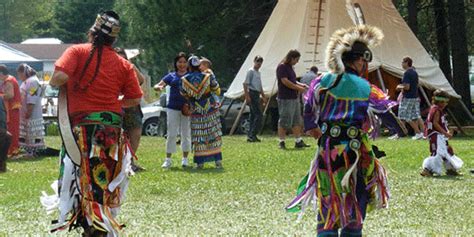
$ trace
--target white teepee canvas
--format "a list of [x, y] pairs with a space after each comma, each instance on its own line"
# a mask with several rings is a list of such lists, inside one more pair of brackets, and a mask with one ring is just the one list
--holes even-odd
[[368, 67], [371, 72], [378, 69], [399, 79], [403, 76], [404, 71], [401, 65], [402, 57], [410, 56], [419, 75], [421, 85], [430, 89], [442, 89], [458, 99], [460, 97], [451, 86], [437, 64], [433, 60], [410, 29], [390, 0], [279, 0], [273, 12], [256, 42], [243, 64], [225, 95], [226, 97], [234, 99], [243, 96], [243, 83], [247, 70], [253, 66], [253, 59], [257, 54], [263, 57], [264, 61], [260, 70], [265, 94], [272, 95], [278, 91], [275, 85], [277, 67], [290, 49], [297, 49], [302, 54], [299, 63], [295, 65], [296, 76], [302, 76], [312, 66], [317, 66], [321, 72], [326, 72], [325, 59], [325, 50], [332, 33], [338, 29], [353, 26], [358, 15], [354, 10], [354, 6], [359, 6], [366, 24], [379, 27], [385, 33], [385, 38], [382, 44], [373, 50], [374, 59]]

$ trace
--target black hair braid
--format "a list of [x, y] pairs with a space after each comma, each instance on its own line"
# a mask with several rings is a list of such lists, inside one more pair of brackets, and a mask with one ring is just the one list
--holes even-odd
[[[77, 88], [82, 90], [86, 90], [92, 83], [96, 78], [99, 71], [101, 60], [103, 49], [104, 41], [105, 41], [101, 31], [100, 33], [100, 30], [97, 34], [93, 33], [91, 34], [94, 34], [94, 40], [92, 44], [92, 48], [87, 59], [85, 64], [81, 72], [81, 74], [78, 81], [75, 86], [77, 90]], [[96, 51], [98, 51], [97, 58], [97, 62], [95, 70], [93, 77], [89, 80], [85, 86], [81, 86], [81, 82], [90, 63], [95, 52]]]
[[88, 67], [96, 49], [95, 45], [93, 43], [91, 50], [84, 66], [82, 70], [78, 81], [76, 82], [75, 87], [76, 89], [80, 88], [80, 83], [82, 80], [84, 76], [85, 72]]
[[336, 79], [328, 88], [324, 88], [319, 91], [321, 92], [328, 91], [336, 87], [340, 82], [342, 78], [343, 74], [339, 74]]

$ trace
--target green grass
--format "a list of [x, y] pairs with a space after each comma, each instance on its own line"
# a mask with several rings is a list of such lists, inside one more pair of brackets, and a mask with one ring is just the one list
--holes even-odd
[[[173, 156], [174, 168], [167, 170], [160, 169], [164, 156], [165, 142], [163, 138], [144, 137], [138, 153], [139, 163], [148, 170], [132, 177], [127, 199], [118, 220], [128, 225], [125, 230], [126, 235], [258, 235], [273, 236], [292, 235], [315, 236], [315, 212], [309, 209], [301, 222], [296, 224], [296, 214], [284, 212], [284, 208], [294, 196], [297, 185], [306, 172], [315, 150], [314, 142], [306, 137], [306, 142], [312, 142], [313, 146], [307, 149], [282, 151], [277, 148], [277, 138], [264, 135], [262, 143], [246, 143], [243, 136], [225, 136], [223, 154], [224, 171], [213, 170], [213, 164], [207, 165], [204, 171], [179, 168], [180, 156]], [[400, 235], [404, 236], [423, 235], [471, 235], [474, 231], [474, 175], [469, 174], [469, 168], [474, 168], [474, 140], [470, 138], [456, 138], [450, 142], [459, 157], [464, 160], [463, 177], [424, 178], [418, 174], [423, 158], [429, 154], [427, 141], [414, 141], [407, 139], [392, 141], [383, 138], [374, 142], [389, 155], [381, 161], [388, 171], [392, 195], [389, 208], [370, 212], [366, 218], [364, 233], [369, 236], [380, 235]], [[40, 191], [44, 190], [51, 194], [50, 184], [58, 175], [58, 160], [55, 156], [36, 160], [8, 162], [8, 172], [0, 175], [0, 235], [47, 235], [50, 222], [56, 215], [46, 215], [39, 202]], [[61, 140], [57, 137], [47, 137], [47, 145], [58, 148]], [[78, 236], [76, 232], [70, 232], [70, 236]], [[287, 140], [288, 145], [292, 146], [293, 140]]]

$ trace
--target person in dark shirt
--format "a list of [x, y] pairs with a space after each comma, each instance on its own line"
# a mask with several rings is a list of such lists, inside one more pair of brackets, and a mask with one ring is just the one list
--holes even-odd
[[418, 96], [418, 75], [413, 66], [413, 60], [409, 57], [405, 57], [402, 61], [402, 67], [406, 70], [403, 76], [402, 83], [397, 86], [397, 90], [401, 91], [403, 97], [400, 103], [399, 109], [398, 116], [401, 120], [406, 121], [413, 129], [416, 135], [411, 138], [417, 140], [424, 138], [423, 133], [424, 128], [423, 126], [423, 122], [420, 115], [420, 102]]
[[6, 172], [6, 163], [7, 155], [11, 141], [11, 136], [9, 132], [7, 131], [6, 118], [6, 110], [4, 104], [3, 97], [0, 97], [0, 173], [5, 172]]
[[279, 119], [278, 123], [279, 149], [286, 149], [285, 142], [286, 133], [287, 129], [292, 129], [293, 134], [295, 137], [295, 148], [299, 148], [308, 147], [301, 138], [302, 134], [302, 128], [303, 124], [300, 101], [298, 98], [298, 93], [303, 93], [307, 90], [308, 86], [302, 83], [296, 81], [296, 74], [293, 68], [298, 62], [301, 54], [296, 50], [290, 50], [282, 63], [278, 66], [276, 71], [278, 83], [278, 93], [277, 100], [278, 98]]

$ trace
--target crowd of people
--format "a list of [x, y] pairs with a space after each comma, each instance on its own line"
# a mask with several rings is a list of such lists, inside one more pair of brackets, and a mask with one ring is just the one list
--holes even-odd
[[[368, 63], [373, 59], [372, 48], [383, 42], [383, 34], [378, 28], [362, 25], [336, 31], [327, 47], [326, 63], [329, 73], [320, 74], [317, 67], [313, 67], [298, 81], [294, 68], [302, 55], [296, 50], [290, 50], [279, 65], [275, 65], [278, 90], [278, 148], [287, 150], [286, 137], [290, 131], [295, 139], [294, 149], [311, 147], [303, 141], [304, 133], [317, 140], [315, 159], [311, 162], [309, 170], [298, 188], [297, 196], [286, 208], [290, 211], [303, 211], [315, 198], [318, 204], [317, 231], [320, 236], [335, 236], [339, 235], [360, 236], [368, 207], [387, 208], [390, 194], [386, 171], [375, 155], [377, 151], [369, 139], [376, 131], [378, 115], [392, 112], [397, 104], [367, 79]], [[127, 190], [129, 174], [145, 169], [136, 164], [136, 153], [140, 143], [143, 116], [139, 104], [143, 94], [140, 86], [144, 81], [144, 76], [128, 59], [123, 49], [112, 47], [120, 31], [120, 18], [116, 12], [107, 11], [98, 15], [88, 34], [88, 43], [70, 46], [56, 62], [50, 85], [60, 88], [59, 120], [63, 144], [60, 159], [60, 176], [56, 184], [59, 193], [42, 197], [42, 204], [50, 209], [58, 208], [60, 215], [52, 231], [83, 227], [85, 236], [118, 235], [123, 227], [116, 219]], [[170, 87], [166, 105], [167, 123], [166, 154], [161, 168], [168, 169], [173, 166], [173, 154], [177, 153], [177, 144], [181, 144], [181, 167], [190, 167], [189, 157], [192, 152], [196, 169], [203, 169], [206, 162], [213, 162], [216, 169], [222, 169], [222, 136], [219, 107], [220, 87], [209, 59], [179, 52], [173, 60], [174, 71], [168, 73], [153, 87], [158, 93]], [[6, 156], [16, 156], [21, 149], [28, 156], [35, 156], [45, 147], [41, 100], [42, 89], [35, 70], [26, 64], [21, 64], [17, 70], [20, 86], [4, 65], [0, 66], [0, 172], [6, 171]], [[463, 162], [454, 153], [447, 140], [451, 137], [444, 113], [449, 97], [444, 91], [435, 91], [425, 129], [420, 114], [418, 90], [418, 77], [411, 58], [406, 56], [401, 63], [406, 72], [397, 90], [401, 91], [399, 100], [398, 117], [409, 124], [415, 133], [413, 139], [429, 139], [430, 155], [422, 164], [421, 176], [441, 175], [444, 166], [447, 175], [458, 175]], [[269, 97], [264, 92], [260, 70], [265, 59], [258, 55], [253, 59], [254, 64], [247, 72], [243, 87], [245, 101], [250, 105], [250, 128], [247, 135], [247, 142], [262, 142], [257, 135], [262, 128], [262, 104], [269, 103]]]

